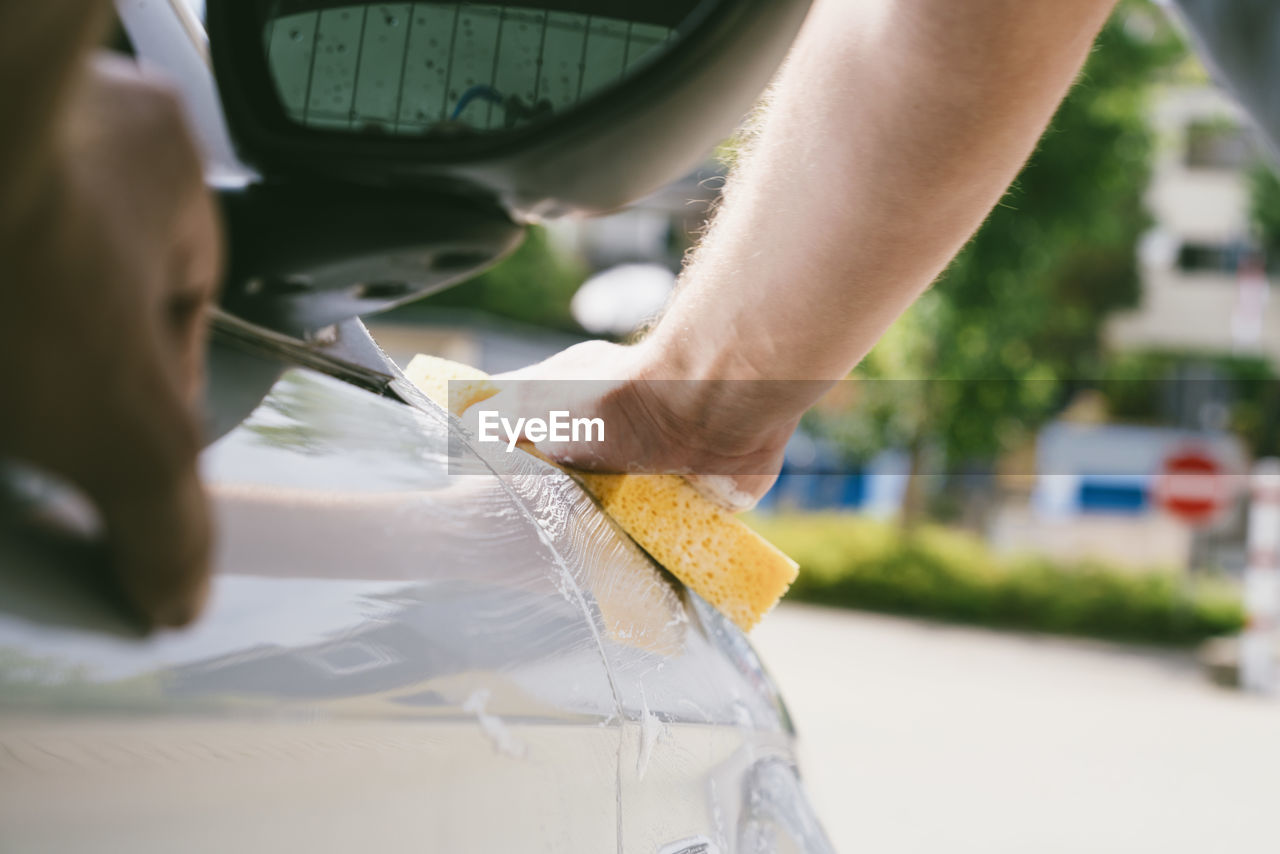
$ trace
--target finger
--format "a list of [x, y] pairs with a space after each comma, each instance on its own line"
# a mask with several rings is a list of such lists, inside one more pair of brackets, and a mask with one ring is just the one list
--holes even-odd
[[114, 571], [128, 602], [149, 627], [176, 627], [188, 624], [198, 615], [207, 597], [210, 574], [210, 549], [212, 533], [207, 500], [193, 464], [176, 473], [172, 479], [121, 488], [99, 503], [108, 534]]
[[145, 191], [145, 209], [160, 217], [154, 221], [158, 263], [153, 294], [155, 313], [152, 317], [159, 343], [169, 351], [164, 363], [171, 369], [189, 406], [198, 402], [203, 383], [208, 309], [215, 300], [222, 276], [223, 252], [222, 226], [216, 204], [204, 182], [199, 150], [187, 126], [181, 101], [165, 82], [152, 77], [129, 62], [110, 57], [97, 58], [98, 110], [110, 103], [112, 109], [127, 114], [130, 122], [111, 125], [118, 137], [115, 145], [97, 155], [109, 162], [100, 163], [98, 173], [112, 176], [117, 182], [113, 193]]
[[[503, 381], [499, 393], [468, 410], [466, 425], [481, 440], [480, 411], [498, 414], [488, 416], [487, 435], [493, 436], [495, 420], [500, 439], [510, 447], [512, 443], [535, 448], [543, 458], [571, 467], [604, 470], [625, 470], [628, 459], [605, 441], [610, 435], [598, 404], [601, 390], [612, 387], [612, 381], [557, 381], [545, 380]], [[593, 418], [599, 421], [599, 426], [586, 424]]]
[[166, 279], [168, 290], [160, 305], [159, 332], [162, 342], [173, 354], [170, 364], [188, 405], [193, 407], [200, 400], [204, 382], [204, 362], [207, 351], [208, 311], [216, 300], [222, 269], [222, 242], [221, 225], [211, 199], [201, 186], [193, 195], [178, 220], [170, 268]]
[[98, 413], [90, 435], [96, 462], [82, 480], [102, 516], [114, 573], [129, 603], [149, 626], [181, 626], [193, 620], [203, 603], [209, 578], [212, 534], [208, 504], [198, 477], [197, 456], [200, 445], [195, 419], [158, 350], [149, 347], [150, 357], [134, 363], [127, 388], [117, 387]]

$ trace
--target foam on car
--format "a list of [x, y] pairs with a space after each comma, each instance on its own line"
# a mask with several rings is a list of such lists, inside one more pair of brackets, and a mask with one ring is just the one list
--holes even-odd
[[[780, 599], [797, 575], [798, 565], [748, 526], [702, 495], [681, 476], [665, 474], [617, 474], [567, 470], [592, 495], [606, 513], [661, 565], [745, 631], [749, 631]], [[405, 375], [433, 400], [457, 414], [497, 393], [497, 387], [478, 369], [436, 357], [419, 354], [407, 366]]]

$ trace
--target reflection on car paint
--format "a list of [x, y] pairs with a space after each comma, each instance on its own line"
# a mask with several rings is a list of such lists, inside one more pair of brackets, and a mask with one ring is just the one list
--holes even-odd
[[41, 594], [55, 573], [35, 559], [5, 564], [0, 591], [0, 825], [20, 849], [98, 850], [105, 839], [131, 850], [174, 850], [175, 840], [199, 840], [192, 850], [348, 850], [354, 845], [390, 850], [653, 852], [683, 840], [708, 852], [829, 850], [796, 780], [791, 725], [769, 679], [738, 629], [654, 565], [565, 475], [523, 454], [448, 460], [452, 424], [442, 411], [392, 403], [312, 373], [292, 371], [245, 424], [208, 449], [202, 464], [218, 510], [217, 574], [208, 611], [194, 628], [139, 638], [102, 617], [48, 620], [34, 604], [42, 596], [70, 613], [92, 607], [67, 587]]

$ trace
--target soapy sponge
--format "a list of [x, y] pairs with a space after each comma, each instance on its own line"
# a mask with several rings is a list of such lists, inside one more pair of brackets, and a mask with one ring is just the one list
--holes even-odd
[[472, 405], [496, 394], [498, 390], [486, 373], [473, 367], [446, 359], [419, 353], [413, 357], [404, 372], [407, 378], [437, 404], [458, 416]]
[[[797, 575], [797, 564], [726, 510], [706, 499], [680, 475], [599, 473], [574, 470], [570, 472], [597, 501], [607, 514], [660, 564], [744, 630], [749, 631], [774, 606]], [[418, 355], [407, 365], [406, 376], [431, 398], [457, 415], [498, 391], [478, 369], [432, 356]]]

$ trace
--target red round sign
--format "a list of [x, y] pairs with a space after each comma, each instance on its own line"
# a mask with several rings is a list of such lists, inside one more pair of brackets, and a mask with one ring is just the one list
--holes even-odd
[[1169, 513], [1190, 525], [1203, 525], [1213, 520], [1230, 502], [1230, 480], [1215, 457], [1206, 450], [1193, 448], [1179, 450], [1166, 459], [1154, 486], [1154, 499]]

